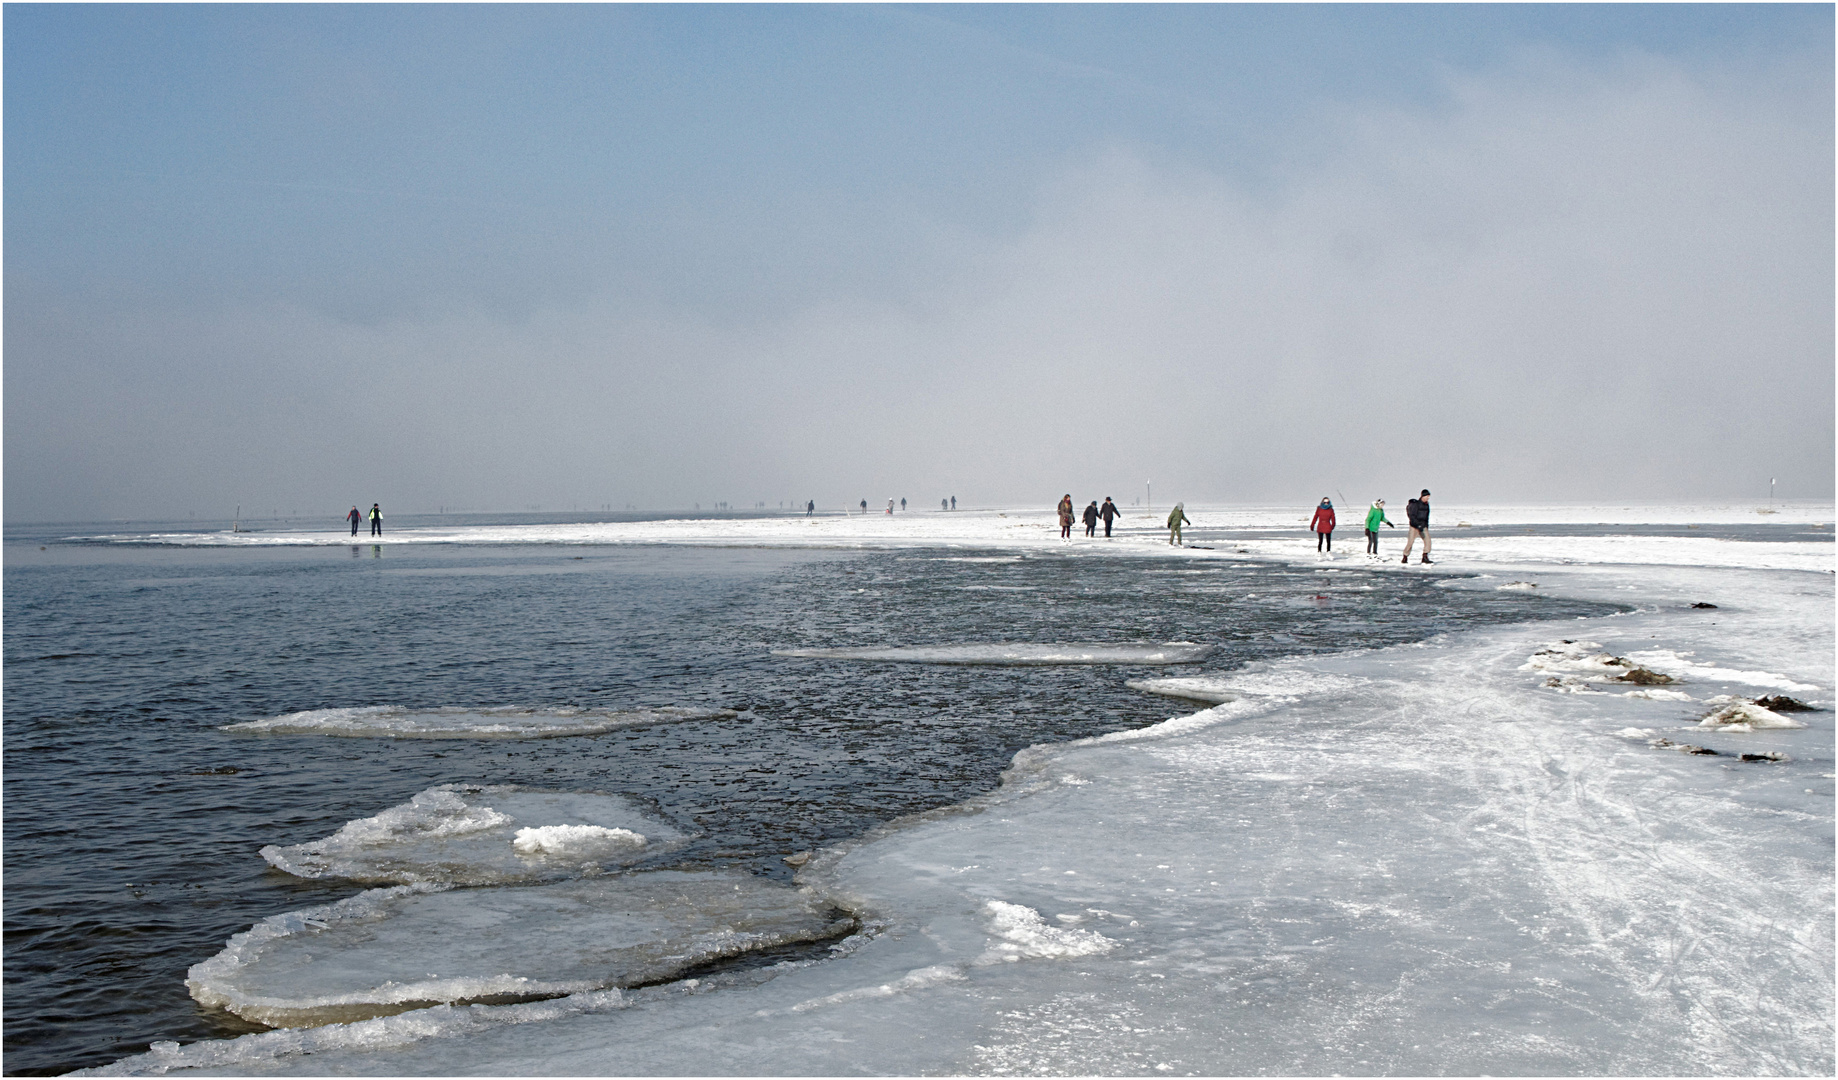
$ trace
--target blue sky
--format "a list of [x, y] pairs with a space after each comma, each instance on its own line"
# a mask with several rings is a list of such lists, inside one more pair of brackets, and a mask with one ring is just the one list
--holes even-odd
[[356, 500], [425, 509], [909, 498], [1052, 502], [1063, 489], [1114, 494], [1152, 474], [1171, 498], [1256, 502], [1440, 488], [1458, 501], [1733, 497], [1781, 474], [1786, 493], [1832, 497], [1832, 9], [1828, 6], [550, 6], [10, 5], [5, 9], [6, 513], [14, 520], [217, 515], [236, 502], [339, 512]]

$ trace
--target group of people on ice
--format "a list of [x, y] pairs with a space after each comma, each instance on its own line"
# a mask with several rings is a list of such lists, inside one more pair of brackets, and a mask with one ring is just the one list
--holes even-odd
[[[1418, 540], [1422, 541], [1421, 564], [1431, 564], [1430, 553], [1431, 543], [1429, 533], [1430, 491], [1424, 488], [1418, 497], [1407, 501], [1406, 513], [1409, 532], [1401, 561], [1408, 565], [1412, 548]], [[1316, 509], [1310, 527], [1317, 536], [1317, 552], [1331, 552], [1333, 532], [1336, 526], [1336, 514], [1330, 499], [1324, 495]], [[1380, 525], [1396, 528], [1386, 515], [1384, 498], [1376, 499], [1366, 512], [1365, 529], [1368, 555], [1378, 556], [1378, 529]]]
[[[1101, 506], [1094, 500], [1083, 511], [1082, 516], [1086, 537], [1095, 537], [1097, 523], [1102, 520], [1105, 538], [1111, 537], [1113, 522], [1121, 516], [1121, 511], [1107, 495]], [[1070, 539], [1075, 516], [1073, 498], [1067, 492], [1058, 503], [1058, 516], [1061, 539]]]
[[[1429, 507], [1430, 491], [1424, 488], [1418, 497], [1408, 501], [1406, 511], [1409, 532], [1401, 561], [1408, 564], [1413, 546], [1421, 539], [1422, 545], [1421, 564], [1430, 564]], [[1317, 552], [1331, 553], [1333, 533], [1337, 524], [1335, 510], [1329, 497], [1323, 496], [1314, 513], [1310, 528], [1317, 536]], [[1105, 538], [1111, 536], [1113, 522], [1121, 516], [1121, 512], [1108, 495], [1101, 506], [1093, 500], [1082, 513], [1086, 537], [1094, 537], [1097, 523], [1102, 520]], [[1378, 539], [1380, 526], [1397, 527], [1387, 518], [1384, 498], [1374, 500], [1366, 512], [1365, 529], [1368, 555], [1377, 556], [1379, 552]], [[1181, 526], [1192, 523], [1184, 514], [1184, 504], [1177, 503], [1166, 518], [1170, 544], [1184, 546]], [[1073, 498], [1067, 492], [1057, 506], [1061, 539], [1071, 539], [1075, 515]]]
[[[382, 535], [382, 517], [379, 504], [374, 503], [367, 516], [371, 526], [371, 535], [376, 536]], [[346, 520], [350, 524], [352, 536], [358, 535], [360, 524], [366, 516], [354, 505], [346, 516]]]

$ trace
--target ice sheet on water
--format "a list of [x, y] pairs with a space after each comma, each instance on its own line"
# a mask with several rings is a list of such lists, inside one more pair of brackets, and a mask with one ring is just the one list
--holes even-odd
[[264, 734], [310, 734], [351, 737], [449, 739], [501, 739], [546, 738], [592, 734], [639, 725], [736, 716], [733, 711], [668, 707], [623, 711], [594, 709], [498, 707], [487, 708], [441, 707], [422, 709], [393, 705], [310, 710], [224, 726], [225, 731]]
[[1105, 644], [1051, 643], [973, 644], [926, 646], [773, 650], [773, 655], [786, 657], [959, 665], [1022, 666], [1096, 664], [1141, 665], [1189, 664], [1201, 661], [1213, 647], [1189, 642], [1171, 642], [1160, 644]]
[[855, 925], [809, 891], [730, 871], [660, 871], [520, 887], [456, 889], [419, 885], [373, 890], [331, 905], [275, 916], [232, 938], [221, 952], [189, 970], [187, 984], [196, 1000], [270, 1026], [299, 1027], [355, 1021], [440, 1004], [537, 999], [663, 981], [700, 964], [758, 949], [834, 937]]
[[623, 797], [595, 793], [538, 791], [511, 786], [453, 784], [434, 787], [372, 817], [353, 820], [327, 838], [296, 845], [263, 847], [259, 854], [276, 868], [303, 878], [342, 878], [367, 883], [501, 884], [578, 876], [618, 867], [684, 842], [685, 834]]
[[154, 1042], [146, 1053], [125, 1058], [106, 1066], [72, 1073], [81, 1076], [120, 1076], [163, 1075], [179, 1069], [215, 1069], [243, 1072], [258, 1064], [292, 1056], [341, 1051], [377, 1052], [403, 1047], [431, 1038], [453, 1038], [509, 1026], [552, 1021], [571, 1016], [623, 1008], [629, 1004], [623, 991], [615, 989], [505, 1006], [436, 1006], [368, 1020], [301, 1029], [280, 1029], [228, 1039], [211, 1039], [184, 1045], [169, 1041]]

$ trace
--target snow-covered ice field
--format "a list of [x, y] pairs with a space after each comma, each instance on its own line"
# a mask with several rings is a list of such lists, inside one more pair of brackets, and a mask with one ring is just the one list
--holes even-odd
[[[1471, 631], [1400, 648], [1297, 658], [1229, 672], [1184, 665], [1142, 689], [1188, 697], [1160, 726], [1023, 751], [999, 791], [816, 854], [799, 872], [802, 895], [760, 899], [792, 938], [836, 904], [865, 925], [829, 959], [624, 991], [594, 987], [546, 1002], [425, 1008], [354, 1022], [157, 1048], [103, 1072], [241, 1074], [1605, 1074], [1830, 1075], [1833, 1071], [1833, 544], [1681, 535], [1549, 534], [1552, 525], [1832, 524], [1832, 507], [1743, 508], [1437, 510], [1435, 567], [1384, 565], [1390, 572], [1446, 574], [1449, 589], [1526, 589], [1630, 605], [1627, 615]], [[514, 542], [966, 547], [981, 556], [1060, 543], [1049, 512], [985, 512], [403, 532], [384, 542]], [[1333, 559], [1318, 559], [1296, 512], [1195, 510], [1189, 558], [1365, 565], [1355, 529]], [[467, 964], [509, 964], [502, 954], [431, 934], [413, 960], [446, 978]], [[1787, 694], [1817, 708], [1725, 722], [1703, 723], [1732, 700]], [[1072, 543], [1092, 558], [1169, 550], [1158, 532]], [[207, 535], [177, 543], [350, 543], [342, 534]], [[363, 967], [362, 934], [346, 935], [338, 972]], [[548, 908], [530, 908], [549, 933], [568, 933]], [[514, 896], [496, 905], [492, 919], [515, 924]], [[1636, 667], [1664, 680], [1617, 681]], [[1384, 535], [1394, 561], [1403, 530]], [[609, 825], [650, 826], [607, 812]], [[555, 977], [585, 986], [582, 968]]]

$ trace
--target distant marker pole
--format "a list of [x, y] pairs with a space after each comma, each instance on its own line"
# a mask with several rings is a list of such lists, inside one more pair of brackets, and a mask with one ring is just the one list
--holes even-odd
[[1152, 511], [1152, 480], [1145, 482], [1145, 507]]

